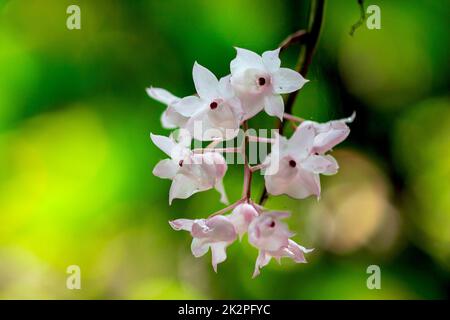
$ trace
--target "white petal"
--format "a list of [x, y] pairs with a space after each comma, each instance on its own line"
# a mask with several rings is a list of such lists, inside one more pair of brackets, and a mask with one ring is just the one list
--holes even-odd
[[208, 100], [212, 100], [218, 96], [218, 88], [219, 84], [218, 80], [214, 74], [206, 68], [195, 62], [193, 69], [193, 78], [197, 93], [203, 99]]
[[251, 118], [257, 114], [262, 110], [264, 109], [265, 102], [264, 97], [256, 96], [255, 97], [251, 97], [241, 98], [242, 109], [244, 114], [242, 120], [246, 120]]
[[173, 129], [177, 128], [177, 125], [173, 123], [169, 117], [168, 118], [167, 110], [166, 110], [162, 113], [161, 118], [161, 123], [163, 128], [168, 129]]
[[299, 159], [306, 158], [311, 152], [313, 147], [315, 135], [315, 131], [314, 126], [310, 123], [304, 122], [298, 127], [292, 136], [289, 140], [289, 149], [292, 155]]
[[220, 180], [216, 183], [215, 188], [215, 189], [219, 192], [221, 197], [220, 198], [220, 202], [227, 205], [229, 204], [229, 201], [224, 187], [223, 182], [224, 181]]
[[191, 144], [192, 140], [192, 137], [188, 130], [184, 129], [185, 128], [180, 128], [180, 130], [177, 130], [176, 133], [176, 137], [175, 139], [180, 147], [182, 147], [190, 149]]
[[279, 56], [280, 48], [271, 51], [267, 51], [262, 54], [262, 59], [265, 66], [268, 71], [272, 73], [277, 71], [280, 67], [281, 63]]
[[320, 179], [318, 174], [315, 174], [299, 168], [297, 176], [292, 180], [289, 186], [286, 190], [286, 194], [293, 198], [298, 199], [303, 199], [311, 195], [320, 196], [321, 189], [320, 184]]
[[236, 137], [239, 131], [240, 119], [235, 114], [232, 107], [225, 103], [221, 103], [216, 109], [212, 110], [209, 108], [202, 110], [190, 118], [184, 127], [192, 134], [195, 139], [202, 141], [209, 141], [217, 139], [221, 139], [228, 140]]
[[182, 99], [173, 105], [173, 107], [175, 111], [186, 117], [189, 117], [193, 115], [204, 107], [204, 103], [199, 97], [195, 96], [189, 96]]
[[274, 92], [280, 94], [289, 93], [293, 92], [302, 88], [305, 83], [309, 81], [303, 78], [301, 74], [293, 70], [286, 68], [281, 68], [272, 75], [272, 80], [273, 88]]
[[193, 223], [195, 222], [195, 220], [189, 219], [175, 219], [177, 220], [169, 221], [170, 226], [175, 230], [179, 231], [180, 230], [191, 231]]
[[214, 181], [214, 184], [223, 178], [227, 170], [227, 164], [225, 159], [220, 153], [216, 152], [206, 152], [200, 156], [202, 161], [201, 168], [206, 176]]
[[320, 154], [324, 153], [332, 148], [341, 142], [346, 139], [350, 132], [350, 128], [346, 124], [345, 120], [336, 120], [321, 124], [312, 122], [314, 125], [318, 133], [315, 138], [314, 143], [314, 151]]
[[227, 242], [218, 242], [210, 245], [211, 249], [212, 257], [212, 263], [214, 271], [217, 272], [217, 265], [222, 262], [226, 260], [227, 256], [226, 252], [226, 248], [228, 244]]
[[278, 95], [270, 95], [266, 97], [265, 98], [265, 108], [264, 108], [267, 114], [278, 117], [281, 121], [283, 120], [284, 108], [284, 104], [283, 100], [281, 96], [277, 94]]
[[[222, 139], [228, 140], [235, 137], [237, 135], [240, 124], [240, 115], [235, 113], [235, 109], [227, 102], [221, 104], [214, 110], [209, 109], [206, 115], [207, 117], [205, 120], [211, 128], [215, 128], [219, 129], [223, 132]], [[229, 129], [228, 131], [225, 129]]]
[[167, 129], [174, 129], [178, 127], [183, 127], [189, 118], [185, 117], [176, 111], [175, 110], [172, 106], [168, 106], [168, 108], [162, 113], [161, 120], [162, 126]]
[[219, 80], [218, 91], [219, 94], [221, 95], [219, 96], [227, 100], [233, 97], [234, 96], [234, 92], [230, 81], [231, 75], [228, 75], [223, 77]]
[[265, 185], [269, 193], [273, 195], [279, 195], [285, 193], [289, 187], [292, 179], [296, 176], [298, 168], [293, 168], [284, 162], [289, 160], [285, 159], [282, 159], [279, 164], [278, 171], [276, 172], [271, 172], [271, 174], [264, 174], [265, 181]]
[[260, 250], [256, 261], [255, 266], [254, 272], [252, 278], [254, 278], [260, 274], [260, 269], [265, 266], [270, 262], [271, 258], [271, 256], [267, 254], [266, 254], [264, 250]]
[[259, 215], [255, 208], [251, 205], [247, 203], [243, 203], [234, 208], [232, 212], [228, 217], [234, 226], [241, 240], [243, 235], [247, 232], [249, 224]]
[[171, 159], [164, 159], [157, 163], [157, 164], [154, 168], [152, 173], [156, 176], [161, 178], [168, 179], [173, 179], [177, 172], [179, 168], [179, 166]]
[[205, 219], [196, 220], [192, 227], [191, 231], [191, 235], [196, 238], [201, 238], [206, 240], [211, 243], [220, 242], [231, 242], [236, 239], [237, 235], [235, 228], [231, 221], [228, 217], [221, 215], [217, 215], [212, 217], [205, 220]]
[[264, 66], [262, 61], [262, 57], [255, 53], [249, 50], [236, 47], [237, 55], [230, 63], [230, 69], [232, 75], [240, 70], [250, 68], [255, 68], [260, 69]]
[[210, 124], [204, 121], [207, 116], [208, 110], [205, 108], [189, 118], [185, 125], [185, 129], [189, 131], [193, 138], [200, 141], [209, 141], [209, 138], [213, 139], [213, 137], [218, 135], [221, 136], [220, 130], [218, 130], [218, 134], [213, 134], [216, 132], [210, 132], [210, 135], [207, 136], [204, 134], [206, 130], [211, 129]]
[[164, 89], [151, 87], [146, 89], [147, 94], [152, 98], [164, 104], [169, 105], [176, 102], [180, 100], [180, 98], [175, 96], [171, 93]]
[[339, 168], [339, 166], [336, 160], [333, 156], [329, 155], [325, 155], [324, 157], [326, 157], [331, 164], [328, 167], [326, 171], [322, 172], [323, 175], [333, 175], [337, 173]]
[[177, 198], [181, 199], [185, 199], [189, 197], [198, 191], [199, 191], [198, 185], [197, 185], [196, 181], [187, 176], [183, 174], [178, 174], [174, 177], [169, 193], [169, 204], [171, 204], [173, 199]]
[[335, 159], [331, 156], [311, 155], [302, 162], [301, 165], [305, 170], [315, 173], [319, 173], [331, 175], [337, 173], [338, 165]]
[[151, 139], [156, 146], [169, 156], [171, 156], [172, 152], [176, 145], [176, 144], [171, 138], [159, 135], [156, 135], [151, 133], [150, 135]]
[[194, 154], [184, 159], [183, 165], [179, 172], [189, 177], [196, 186], [197, 191], [204, 191], [213, 188], [219, 179], [217, 170], [215, 164], [209, 164], [204, 160], [205, 154]]
[[211, 245], [203, 240], [204, 239], [193, 238], [192, 242], [191, 243], [191, 250], [192, 254], [196, 257], [200, 257], [207, 253], [210, 246]]
[[297, 263], [305, 263], [307, 262], [304, 256], [304, 253], [308, 253], [313, 251], [315, 249], [307, 249], [302, 246], [301, 246], [294, 241], [290, 239], [289, 238], [289, 243], [288, 248], [284, 248], [285, 254], [285, 255], [289, 257], [295, 261]]

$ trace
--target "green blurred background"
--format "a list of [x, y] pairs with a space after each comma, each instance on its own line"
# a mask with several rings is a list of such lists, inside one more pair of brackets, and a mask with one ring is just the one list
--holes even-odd
[[[179, 217], [204, 217], [221, 207], [218, 194], [213, 190], [167, 205], [170, 182], [152, 176], [152, 167], [165, 156], [150, 142], [149, 133], [168, 134], [160, 125], [159, 119], [164, 107], [147, 97], [144, 89], [151, 85], [163, 87], [180, 96], [192, 94], [191, 68], [195, 59], [220, 76], [228, 73], [235, 45], [259, 52], [275, 48], [287, 34], [306, 26], [309, 1], [227, 0], [205, 1], [84, 1], [48, 0], [36, 1], [0, 0], [0, 298], [86, 299], [114, 298], [137, 299], [221, 298], [244, 299], [386, 299], [449, 298], [450, 286], [450, 131], [448, 19], [450, 12], [447, 1], [364, 1], [380, 6], [382, 30], [369, 30], [363, 25], [350, 37], [350, 27], [360, 18], [357, 1], [328, 1], [320, 43], [308, 76], [310, 81], [299, 94], [293, 113], [319, 122], [348, 116], [356, 109], [357, 115], [350, 137], [332, 153], [342, 166], [338, 175], [322, 178], [322, 200], [295, 201], [285, 197], [270, 198], [267, 207], [293, 210], [290, 227], [298, 233], [293, 239], [316, 250], [308, 256], [309, 264], [299, 266], [286, 259], [280, 267], [273, 261], [256, 280], [251, 278], [257, 251], [245, 241], [229, 246], [227, 262], [219, 265], [219, 274], [213, 273], [209, 255], [197, 260], [190, 253], [190, 234], [172, 231], [166, 221]], [[224, 182], [231, 200], [240, 198], [242, 166], [231, 166]], [[73, 264], [81, 266], [82, 290], [66, 289], [66, 267]], [[68, 31], [66, 8], [73, 3], [81, 7], [82, 30]], [[373, 264], [381, 266], [381, 291], [366, 288], [367, 267]], [[274, 119], [262, 114], [250, 124], [255, 127], [273, 127]], [[283, 66], [294, 66], [297, 46], [282, 54]], [[254, 194], [260, 196], [261, 176], [255, 177]]]

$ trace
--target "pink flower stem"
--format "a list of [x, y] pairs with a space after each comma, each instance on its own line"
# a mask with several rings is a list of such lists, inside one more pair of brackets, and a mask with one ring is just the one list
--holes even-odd
[[306, 30], [299, 30], [290, 35], [281, 43], [279, 47], [281, 52], [285, 50], [290, 46], [295, 43], [298, 43], [306, 41], [307, 39], [308, 34]]
[[252, 172], [254, 172], [262, 169], [266, 167], [266, 165], [264, 164], [258, 164], [260, 165], [250, 166], [251, 173]]
[[304, 119], [287, 113], [284, 113], [283, 118], [288, 120], [294, 122], [300, 123], [304, 121]]
[[244, 199], [240, 199], [234, 203], [222, 209], [215, 212], [208, 216], [208, 218], [210, 218], [217, 215], [221, 215], [231, 211], [240, 204], [244, 202], [246, 200]]

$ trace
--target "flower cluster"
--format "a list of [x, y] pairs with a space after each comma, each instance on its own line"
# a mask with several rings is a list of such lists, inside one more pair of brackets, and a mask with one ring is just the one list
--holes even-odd
[[[293, 235], [282, 220], [289, 216], [288, 212], [272, 211], [254, 202], [251, 198], [251, 174], [259, 169], [264, 176], [267, 192], [272, 195], [286, 194], [299, 200], [313, 195], [319, 198], [321, 190], [319, 174], [332, 175], [338, 171], [338, 163], [328, 152], [347, 137], [350, 131], [347, 125], [354, 117], [322, 123], [307, 121], [285, 113], [282, 94], [292, 93], [302, 88], [307, 81], [296, 71], [281, 67], [279, 49], [264, 52], [261, 56], [249, 50], [237, 48], [237, 54], [230, 64], [230, 74], [219, 79], [210, 71], [196, 62], [193, 67], [193, 80], [197, 94], [180, 98], [163, 89], [151, 87], [147, 89], [148, 95], [168, 106], [160, 118], [165, 129], [180, 129], [169, 137], [151, 134], [151, 140], [170, 158], [159, 161], [152, 173], [161, 178], [172, 180], [169, 195], [169, 205], [176, 198], [185, 199], [196, 193], [214, 188], [219, 192], [223, 203], [228, 203], [222, 180], [227, 170], [227, 163], [222, 154], [226, 152], [240, 152], [245, 159], [243, 195], [241, 199], [204, 219], [177, 219], [169, 222], [173, 229], [189, 231], [192, 237], [191, 251], [195, 257], [203, 256], [211, 249], [213, 269], [217, 272], [217, 265], [226, 259], [226, 248], [247, 232], [249, 243], [259, 250], [253, 275], [258, 276], [261, 268], [268, 264], [272, 257], [278, 261], [283, 257], [287, 257], [298, 263], [306, 262], [304, 254], [312, 251], [301, 246], [291, 239]], [[294, 122], [295, 133], [288, 139], [276, 133], [274, 139], [265, 139], [245, 134], [243, 145], [238, 148], [217, 148], [218, 143], [236, 138], [240, 128], [247, 128], [248, 120], [264, 110], [270, 116]], [[271, 151], [259, 165], [251, 167], [247, 161], [246, 146], [250, 140], [271, 144]], [[192, 139], [199, 141], [211, 141], [208, 147], [191, 149]]]

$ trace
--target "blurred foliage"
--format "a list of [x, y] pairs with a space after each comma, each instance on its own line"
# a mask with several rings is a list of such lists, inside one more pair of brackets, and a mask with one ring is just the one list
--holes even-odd
[[[220, 208], [217, 192], [209, 191], [168, 206], [169, 182], [152, 176], [151, 169], [163, 155], [148, 139], [149, 132], [168, 134], [158, 123], [163, 106], [147, 97], [144, 89], [150, 85], [165, 87], [178, 96], [192, 94], [191, 67], [196, 59], [219, 75], [229, 73], [229, 62], [235, 54], [233, 45], [260, 52], [275, 48], [287, 34], [305, 26], [308, 1], [231, 0], [159, 1], [81, 0], [82, 30], [68, 31], [66, 25], [68, 0], [18, 1], [0, 0], [0, 298], [65, 298], [196, 299], [200, 298], [293, 299], [377, 299], [448, 298], [450, 270], [450, 131], [448, 41], [449, 5], [444, 1], [364, 1], [380, 6], [382, 30], [368, 30], [364, 24], [350, 37], [350, 26], [360, 17], [357, 1], [328, 1], [321, 40], [308, 76], [311, 81], [299, 94], [293, 113], [309, 119], [325, 121], [358, 112], [349, 139], [333, 152], [342, 167], [337, 176], [323, 177], [323, 198], [296, 201], [283, 196], [269, 198], [268, 207], [293, 210], [290, 227], [298, 233], [294, 238], [307, 247], [316, 247], [304, 266], [285, 261], [281, 266], [272, 261], [257, 279], [250, 279], [257, 253], [245, 240], [228, 248], [228, 260], [219, 266], [219, 274], [212, 272], [209, 256], [197, 260], [190, 254], [188, 233], [173, 232], [166, 221], [178, 217], [202, 217]], [[242, 166], [231, 166], [224, 183], [232, 200], [240, 196]], [[82, 290], [66, 290], [66, 268], [75, 263], [82, 269]], [[368, 290], [366, 268], [373, 263], [382, 269], [382, 290]], [[298, 47], [294, 46], [282, 55], [283, 65], [294, 66]], [[273, 126], [274, 119], [262, 115], [251, 121], [254, 127]], [[262, 189], [262, 178], [255, 176], [254, 195]]]

